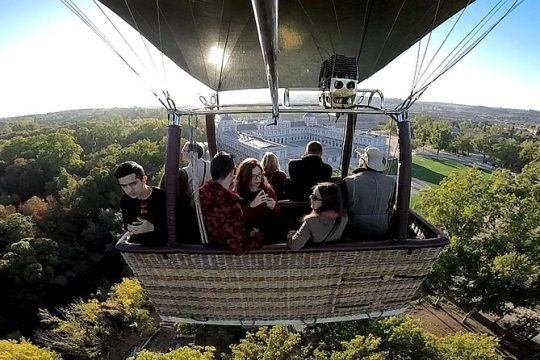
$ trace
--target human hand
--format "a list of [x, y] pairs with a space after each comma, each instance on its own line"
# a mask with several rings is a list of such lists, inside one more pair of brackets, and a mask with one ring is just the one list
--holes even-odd
[[148, 221], [144, 219], [137, 218], [137, 221], [127, 225], [127, 229], [130, 233], [135, 234], [140, 234], [154, 231], [154, 225]]
[[255, 198], [249, 205], [252, 208], [254, 208], [266, 202], [266, 195], [262, 189], [257, 195]]
[[270, 210], [272, 210], [274, 209], [276, 205], [276, 201], [272, 198], [271, 197], [267, 197], [266, 200], [266, 204]]
[[290, 240], [291, 240], [296, 233], [296, 231], [294, 230], [290, 230], [287, 235], [287, 239]]

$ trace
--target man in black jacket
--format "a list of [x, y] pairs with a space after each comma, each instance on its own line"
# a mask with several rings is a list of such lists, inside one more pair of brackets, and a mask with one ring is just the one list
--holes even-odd
[[114, 174], [118, 182], [124, 193], [121, 198], [120, 202], [120, 206], [122, 213], [124, 227], [130, 234], [129, 242], [148, 246], [163, 245], [167, 242], [166, 203], [165, 191], [161, 189], [147, 185], [147, 177], [142, 166], [132, 161], [128, 161], [119, 165], [116, 169]]
[[316, 141], [312, 141], [307, 144], [305, 155], [302, 159], [292, 160], [289, 163], [289, 174], [291, 181], [288, 192], [290, 200], [308, 201], [311, 190], [317, 183], [329, 181], [332, 175], [332, 167], [324, 162], [321, 157], [323, 150], [322, 145]]

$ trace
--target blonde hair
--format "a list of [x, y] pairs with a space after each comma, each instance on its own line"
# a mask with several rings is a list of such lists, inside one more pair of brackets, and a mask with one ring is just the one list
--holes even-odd
[[280, 167], [279, 162], [277, 157], [274, 153], [270, 152], [266, 152], [263, 157], [261, 161], [261, 164], [264, 172], [272, 174], [280, 170]]

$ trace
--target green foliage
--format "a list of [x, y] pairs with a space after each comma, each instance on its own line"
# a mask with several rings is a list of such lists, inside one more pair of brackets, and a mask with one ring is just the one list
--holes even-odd
[[438, 349], [440, 360], [502, 360], [503, 358], [496, 353], [497, 343], [496, 339], [490, 336], [469, 333], [459, 332], [458, 333], [441, 338], [436, 341], [436, 346]]
[[[202, 348], [198, 347], [193, 348], [187, 347], [181, 347], [183, 348], [176, 349], [164, 354], [152, 352], [145, 350], [137, 354], [136, 360], [210, 360], [214, 359], [214, 355], [215, 349], [212, 347], [206, 347]], [[130, 360], [135, 360], [134, 356], [127, 359]]]
[[297, 333], [288, 331], [286, 327], [282, 326], [275, 326], [270, 329], [266, 328], [261, 328], [255, 333], [248, 333], [245, 339], [241, 340], [239, 344], [231, 346], [233, 360], [287, 360], [304, 359], [305, 357], [299, 345], [300, 341], [300, 337]]
[[445, 249], [436, 265], [427, 283], [429, 287], [439, 293], [450, 297], [469, 310], [481, 310], [499, 315], [504, 315], [513, 309], [508, 305], [531, 307], [540, 302], [536, 293], [539, 283], [539, 276], [540, 251], [536, 242], [539, 237], [540, 209], [537, 205], [540, 198], [540, 186], [537, 163], [533, 162], [525, 167], [523, 173], [515, 177], [504, 171], [498, 171], [490, 175], [481, 174], [477, 169], [460, 174], [452, 174], [436, 189], [432, 189], [422, 192], [417, 207], [421, 213], [436, 225], [446, 230], [452, 238], [450, 246]]
[[32, 237], [34, 234], [34, 225], [29, 216], [25, 216], [21, 214], [17, 213], [12, 213], [4, 218], [0, 218], [0, 252], [3, 252], [6, 248], [8, 246], [24, 238]]
[[381, 340], [371, 335], [365, 336], [358, 335], [351, 340], [343, 343], [344, 350], [332, 353], [330, 360], [384, 360], [388, 357], [386, 353], [378, 352], [381, 344]]
[[233, 359], [295, 359], [299, 358], [317, 360], [420, 360], [494, 360], [499, 358], [496, 354], [497, 341], [492, 337], [465, 333], [459, 333], [440, 338], [431, 335], [409, 316], [403, 317], [392, 317], [376, 320], [353, 321], [309, 326], [301, 334], [300, 340], [298, 334], [287, 331], [285, 327], [261, 328], [254, 333], [250, 333], [237, 345], [232, 345]]
[[0, 340], [0, 360], [27, 360], [31, 359], [42, 360], [61, 360], [60, 355], [48, 349], [40, 348], [23, 339], [23, 340], [19, 342], [4, 340]]
[[60, 310], [60, 316], [54, 315], [47, 310], [40, 310], [40, 315], [42, 322], [51, 328], [47, 330], [37, 330], [36, 335], [36, 340], [65, 354], [87, 358], [96, 359], [103, 358], [105, 354], [119, 342], [123, 341], [134, 329], [139, 336], [146, 337], [154, 331], [154, 324], [148, 309], [149, 304], [137, 280], [124, 279], [121, 283], [113, 287], [108, 299], [101, 301], [94, 299], [84, 302], [79, 300]]
[[30, 285], [28, 284], [44, 283], [52, 281], [54, 277], [54, 267], [58, 261], [57, 243], [50, 239], [42, 238], [26, 238], [12, 244], [7, 252], [0, 257], [0, 274], [6, 276], [11, 279], [16, 283]]
[[121, 319], [124, 324], [132, 325], [136, 327], [139, 334], [144, 338], [148, 337], [155, 331], [155, 323], [150, 313], [148, 300], [139, 282], [133, 279], [124, 278], [121, 283], [114, 285], [105, 305], [109, 310], [110, 314]]

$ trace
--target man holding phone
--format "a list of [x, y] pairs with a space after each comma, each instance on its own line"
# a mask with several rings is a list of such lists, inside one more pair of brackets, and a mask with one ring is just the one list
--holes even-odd
[[142, 166], [130, 160], [119, 165], [116, 169], [114, 174], [124, 193], [121, 198], [120, 202], [120, 206], [122, 213], [124, 227], [130, 234], [129, 242], [148, 246], [165, 245], [167, 241], [166, 210], [166, 200], [165, 191], [161, 189], [147, 185], [147, 177]]

